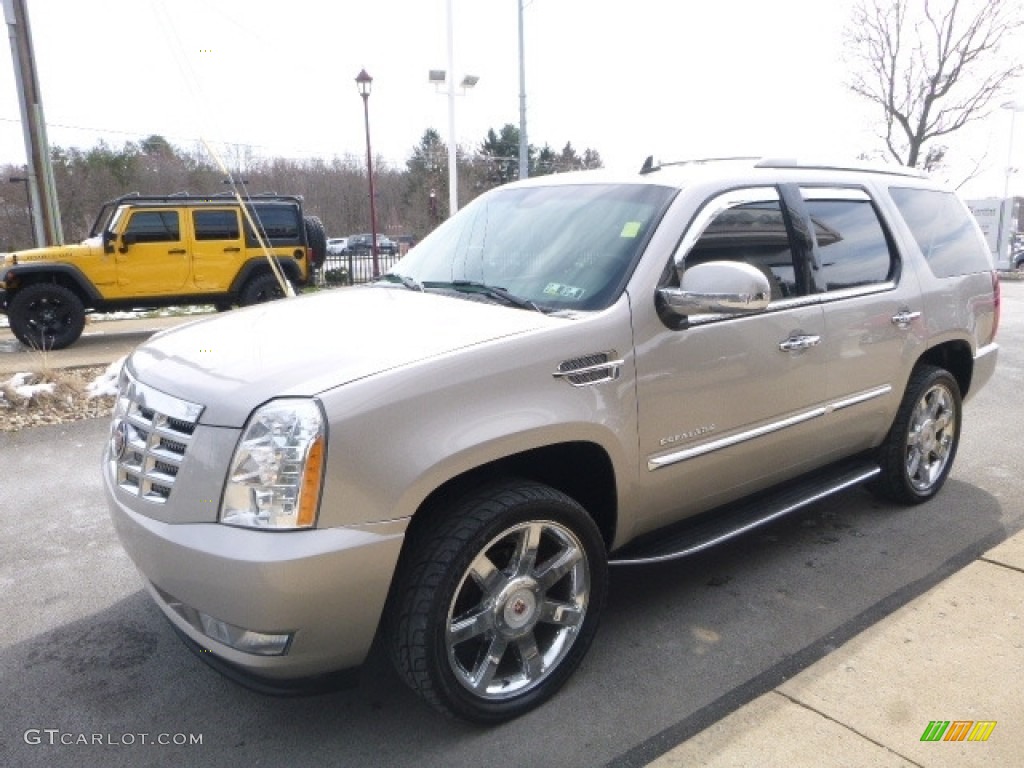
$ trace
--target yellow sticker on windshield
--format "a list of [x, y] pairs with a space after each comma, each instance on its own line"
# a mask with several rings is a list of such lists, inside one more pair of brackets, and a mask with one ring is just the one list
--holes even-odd
[[630, 222], [626, 222], [621, 232], [620, 237], [625, 238], [635, 238], [639, 233], [641, 226], [641, 222], [632, 221]]

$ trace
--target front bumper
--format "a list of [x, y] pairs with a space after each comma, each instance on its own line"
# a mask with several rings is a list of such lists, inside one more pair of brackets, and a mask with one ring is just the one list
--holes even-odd
[[[127, 553], [139, 569], [154, 600], [176, 628], [204, 650], [245, 674], [264, 680], [299, 680], [357, 666], [366, 658], [379, 622], [404, 536], [406, 521], [366, 526], [282, 532], [248, 530], [211, 523], [170, 524], [147, 517], [126, 506], [112, 487], [108, 471], [103, 471], [106, 493], [114, 526]], [[195, 616], [203, 615], [252, 632], [290, 635], [285, 651], [279, 655], [259, 655], [241, 651], [206, 634]]]

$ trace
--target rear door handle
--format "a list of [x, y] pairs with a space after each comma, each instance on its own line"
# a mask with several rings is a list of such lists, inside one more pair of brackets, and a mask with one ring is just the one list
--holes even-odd
[[898, 311], [891, 319], [892, 323], [901, 329], [905, 329], [914, 321], [920, 318], [922, 313], [918, 311], [912, 311], [905, 309]]
[[186, 254], [186, 250], [184, 249], [172, 249], [167, 252], [171, 255], [182, 255]]
[[783, 341], [779, 345], [780, 350], [786, 352], [796, 352], [805, 350], [811, 348], [820, 344], [822, 338], [818, 335], [794, 335]]
[[225, 247], [222, 252], [229, 253], [235, 253], [240, 252], [241, 249], [238, 247]]

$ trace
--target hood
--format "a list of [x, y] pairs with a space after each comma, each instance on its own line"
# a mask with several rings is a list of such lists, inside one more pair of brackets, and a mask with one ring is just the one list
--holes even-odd
[[98, 249], [102, 249], [102, 238], [91, 238], [76, 244], [68, 244], [31, 248], [13, 251], [0, 254], [0, 264], [7, 267], [38, 262], [67, 261], [79, 256], [88, 256]]
[[128, 361], [129, 369], [140, 381], [166, 393], [204, 406], [201, 424], [241, 427], [254, 407], [275, 397], [313, 395], [346, 383], [463, 348], [565, 322], [535, 312], [398, 288], [356, 287], [277, 301], [231, 312], [159, 333], [134, 351]]

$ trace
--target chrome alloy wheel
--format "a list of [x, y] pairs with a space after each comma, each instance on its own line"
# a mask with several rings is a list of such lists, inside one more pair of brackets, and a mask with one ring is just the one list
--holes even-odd
[[953, 393], [941, 383], [937, 383], [926, 391], [916, 404], [912, 413], [907, 435], [906, 470], [908, 480], [915, 490], [922, 493], [929, 491], [943, 475], [945, 469], [952, 457], [956, 442], [957, 426], [957, 411]]
[[448, 611], [445, 642], [450, 668], [461, 685], [482, 699], [496, 701], [523, 693], [541, 684], [569, 652], [585, 619], [590, 597], [590, 573], [585, 550], [576, 535], [567, 527], [551, 521], [531, 521], [512, 526], [495, 537], [478, 553], [462, 577]]

